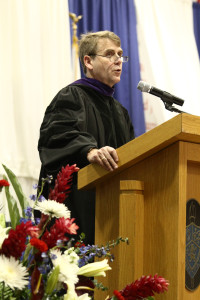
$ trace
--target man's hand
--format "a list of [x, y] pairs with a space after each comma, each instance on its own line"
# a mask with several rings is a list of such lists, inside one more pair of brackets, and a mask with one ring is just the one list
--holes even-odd
[[87, 153], [87, 158], [90, 163], [96, 163], [108, 171], [112, 171], [117, 168], [118, 168], [117, 161], [118, 163], [118, 156], [116, 151], [114, 148], [107, 146], [106, 146], [99, 149], [94, 149], [90, 150], [88, 154]]

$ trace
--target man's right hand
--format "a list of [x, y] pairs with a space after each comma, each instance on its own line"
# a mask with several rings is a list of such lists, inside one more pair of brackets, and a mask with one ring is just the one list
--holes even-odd
[[87, 158], [90, 163], [96, 163], [108, 171], [112, 171], [118, 168], [118, 166], [117, 164], [119, 159], [117, 153], [115, 149], [109, 146], [105, 146], [99, 149], [94, 149], [90, 150], [88, 154], [87, 153]]

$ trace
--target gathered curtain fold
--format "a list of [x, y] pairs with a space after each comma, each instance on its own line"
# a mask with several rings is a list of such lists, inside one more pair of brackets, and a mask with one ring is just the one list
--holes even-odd
[[198, 3], [196, 2], [193, 3], [193, 15], [194, 29], [194, 33], [196, 42], [199, 55], [199, 59], [200, 57], [200, 3], [198, 0]]
[[[68, 4], [66, 0], [61, 0], [57, 1], [53, 0], [7, 0], [5, 1], [0, 1], [0, 110], [0, 180], [5, 172], [2, 166], [4, 164], [15, 173], [20, 180], [23, 189], [27, 197], [33, 192], [32, 187], [32, 183], [37, 183], [40, 170], [40, 162], [37, 147], [39, 135], [39, 130], [46, 107], [58, 91], [60, 89], [71, 82], [71, 76], [72, 72], [71, 61], [70, 30]], [[3, 190], [0, 196], [0, 203], [7, 218], [7, 206]]]
[[[200, 67], [198, 53], [194, 36], [192, 3], [191, 0], [148, 0], [134, 0], [136, 6], [138, 27], [139, 52], [141, 68], [141, 79], [154, 86], [170, 93], [185, 100], [184, 105], [178, 108], [186, 112], [196, 115], [200, 115], [200, 91], [199, 87], [200, 77]], [[172, 113], [165, 109], [163, 103], [159, 98], [147, 93], [143, 93], [145, 113], [145, 118], [147, 130], [151, 129], [168, 120], [176, 115], [176, 113]]]

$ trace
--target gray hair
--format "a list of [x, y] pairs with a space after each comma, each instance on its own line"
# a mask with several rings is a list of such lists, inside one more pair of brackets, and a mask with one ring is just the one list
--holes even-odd
[[113, 41], [116, 45], [120, 47], [121, 45], [121, 41], [119, 37], [114, 33], [110, 31], [100, 31], [96, 32], [91, 32], [84, 34], [81, 35], [81, 37], [79, 41], [79, 56], [84, 73], [85, 73], [86, 75], [87, 69], [84, 63], [84, 57], [85, 55], [89, 55], [89, 56], [96, 53], [97, 49], [97, 45], [99, 40], [105, 38], [107, 38]]

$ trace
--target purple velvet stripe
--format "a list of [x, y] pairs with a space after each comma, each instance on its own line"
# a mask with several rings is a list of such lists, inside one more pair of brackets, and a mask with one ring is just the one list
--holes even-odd
[[114, 88], [112, 88], [101, 82], [95, 79], [91, 78], [82, 78], [70, 84], [70, 85], [77, 84], [82, 84], [90, 87], [94, 89], [102, 94], [106, 96], [113, 96], [114, 92]]

